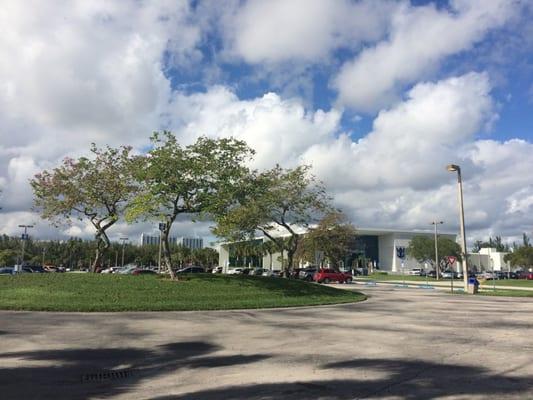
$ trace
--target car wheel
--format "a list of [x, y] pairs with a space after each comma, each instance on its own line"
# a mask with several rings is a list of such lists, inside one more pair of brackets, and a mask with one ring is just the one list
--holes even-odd
[[352, 282], [352, 278], [347, 278], [344, 282], [348, 284]]
[[323, 283], [327, 284], [330, 283], [330, 279], [329, 278], [325, 278], [323, 281]]

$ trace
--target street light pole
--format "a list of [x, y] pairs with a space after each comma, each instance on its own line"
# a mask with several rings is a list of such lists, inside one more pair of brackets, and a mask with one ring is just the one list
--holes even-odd
[[437, 226], [438, 224], [442, 224], [445, 222], [441, 221], [436, 221], [436, 220], [430, 223], [435, 226], [434, 227], [434, 232], [435, 248], [436, 276], [436, 280], [439, 280], [439, 266], [440, 266], [438, 254], [438, 245]]
[[121, 237], [120, 239], [122, 242], [122, 259], [121, 266], [123, 269], [124, 265], [124, 252], [125, 242], [130, 239], [126, 237]]
[[462, 259], [462, 263], [464, 286], [464, 292], [467, 293], [468, 291], [468, 279], [467, 256], [466, 240], [465, 231], [464, 213], [463, 198], [462, 181], [461, 174], [461, 169], [459, 165], [451, 164], [446, 167], [449, 172], [457, 172], [458, 184], [458, 198], [460, 213], [460, 223], [461, 239]]
[[22, 266], [24, 265], [25, 245], [26, 240], [30, 239], [29, 238], [27, 231], [28, 228], [33, 228], [33, 225], [18, 225], [19, 227], [24, 228], [24, 232], [21, 237], [22, 241], [21, 263], [20, 267], [22, 271]]

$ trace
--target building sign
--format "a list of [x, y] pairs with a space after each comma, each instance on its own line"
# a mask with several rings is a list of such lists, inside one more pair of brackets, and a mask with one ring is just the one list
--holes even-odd
[[406, 248], [404, 247], [397, 246], [396, 249], [396, 253], [397, 257], [403, 260], [404, 258], [405, 260], [406, 252]]

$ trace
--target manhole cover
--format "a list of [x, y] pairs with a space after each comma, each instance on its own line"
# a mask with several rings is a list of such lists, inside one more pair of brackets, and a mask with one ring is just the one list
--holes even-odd
[[100, 371], [92, 373], [88, 373], [81, 376], [81, 382], [97, 382], [107, 380], [124, 379], [132, 376], [134, 372], [133, 370], [110, 370], [108, 371]]

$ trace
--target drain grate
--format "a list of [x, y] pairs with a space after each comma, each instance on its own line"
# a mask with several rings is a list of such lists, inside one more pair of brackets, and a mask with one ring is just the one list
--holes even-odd
[[98, 382], [106, 380], [124, 379], [132, 376], [135, 370], [111, 370], [109, 371], [100, 371], [98, 372], [85, 374], [81, 376], [81, 382]]

